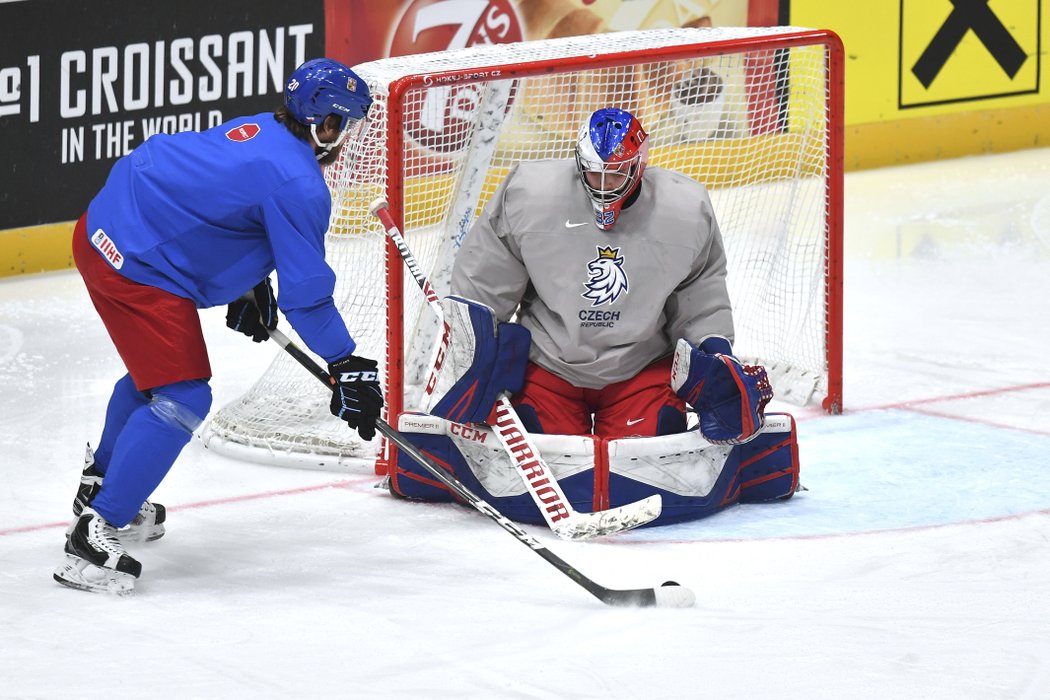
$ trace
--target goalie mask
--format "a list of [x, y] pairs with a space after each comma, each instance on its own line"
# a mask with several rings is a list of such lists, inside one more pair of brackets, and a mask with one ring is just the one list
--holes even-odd
[[626, 200], [637, 191], [647, 162], [648, 152], [647, 135], [636, 118], [627, 111], [614, 108], [598, 109], [580, 130], [575, 152], [577, 167], [581, 181], [594, 209], [596, 224], [601, 230], [608, 230], [614, 225]]
[[[357, 124], [364, 124], [372, 101], [366, 83], [349, 68], [341, 63], [330, 59], [320, 58], [305, 62], [290, 75], [285, 85], [284, 96], [285, 105], [295, 120], [309, 126], [314, 143], [323, 150], [316, 156], [320, 161], [342, 143]], [[339, 135], [333, 142], [322, 142], [317, 135], [317, 129], [332, 113], [340, 118]]]

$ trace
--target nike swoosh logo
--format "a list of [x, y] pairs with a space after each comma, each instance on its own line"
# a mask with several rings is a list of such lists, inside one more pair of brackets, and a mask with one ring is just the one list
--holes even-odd
[[590, 222], [572, 223], [567, 219], [565, 223], [565, 228], [573, 228], [586, 225]]
[[644, 418], [638, 418], [640, 419], [627, 420], [626, 423], [629, 426], [636, 424], [645, 420]]

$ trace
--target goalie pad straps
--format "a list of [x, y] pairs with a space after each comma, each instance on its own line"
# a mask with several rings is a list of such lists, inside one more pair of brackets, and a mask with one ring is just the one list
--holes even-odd
[[762, 426], [765, 407], [774, 395], [764, 367], [743, 365], [727, 351], [730, 347], [726, 339], [713, 337], [703, 340], [699, 348], [682, 339], [678, 340], [671, 372], [671, 386], [677, 395], [688, 403], [697, 411], [701, 432], [708, 441], [717, 444], [739, 444], [751, 439]]
[[433, 371], [427, 386], [427, 412], [458, 423], [484, 422], [491, 412], [497, 398], [504, 392], [518, 393], [523, 385], [531, 339], [529, 331], [518, 324], [498, 323], [491, 308], [464, 298], [449, 296], [441, 300], [445, 329], [440, 340]]

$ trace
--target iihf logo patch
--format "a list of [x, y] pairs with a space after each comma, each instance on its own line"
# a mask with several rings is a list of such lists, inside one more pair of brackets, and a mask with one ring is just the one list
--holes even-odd
[[108, 236], [103, 229], [99, 228], [92, 236], [90, 240], [92, 245], [98, 250], [115, 269], [121, 270], [124, 260], [123, 256], [115, 244]]
[[623, 268], [624, 258], [619, 255], [620, 248], [602, 247], [598, 246], [597, 251], [598, 256], [587, 264], [587, 271], [589, 279], [584, 285], [587, 291], [580, 296], [591, 301], [593, 306], [613, 303], [620, 295], [628, 292], [628, 278]]

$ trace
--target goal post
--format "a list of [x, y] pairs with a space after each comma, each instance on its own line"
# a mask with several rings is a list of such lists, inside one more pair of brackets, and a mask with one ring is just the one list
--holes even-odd
[[[378, 359], [384, 379], [387, 415], [392, 424], [401, 410], [417, 407], [437, 329], [414, 282], [403, 274], [401, 258], [369, 211], [372, 200], [385, 197], [405, 238], [439, 294], [445, 294], [456, 253], [476, 215], [516, 162], [572, 156], [578, 128], [595, 109], [612, 105], [635, 113], [650, 136], [650, 164], [679, 171], [707, 185], [724, 239], [739, 356], [767, 366], [777, 398], [800, 404], [817, 403], [832, 414], [842, 411], [843, 48], [831, 31], [786, 27], [642, 30], [497, 45], [383, 59], [354, 67], [375, 97], [367, 131], [327, 173], [334, 209], [326, 242], [329, 261], [338, 276], [335, 300], [363, 355]], [[215, 413], [201, 432], [207, 446], [261, 461], [335, 468], [378, 457], [377, 472], [385, 469], [384, 456], [328, 413], [328, 395], [282, 353], [249, 391]]]

